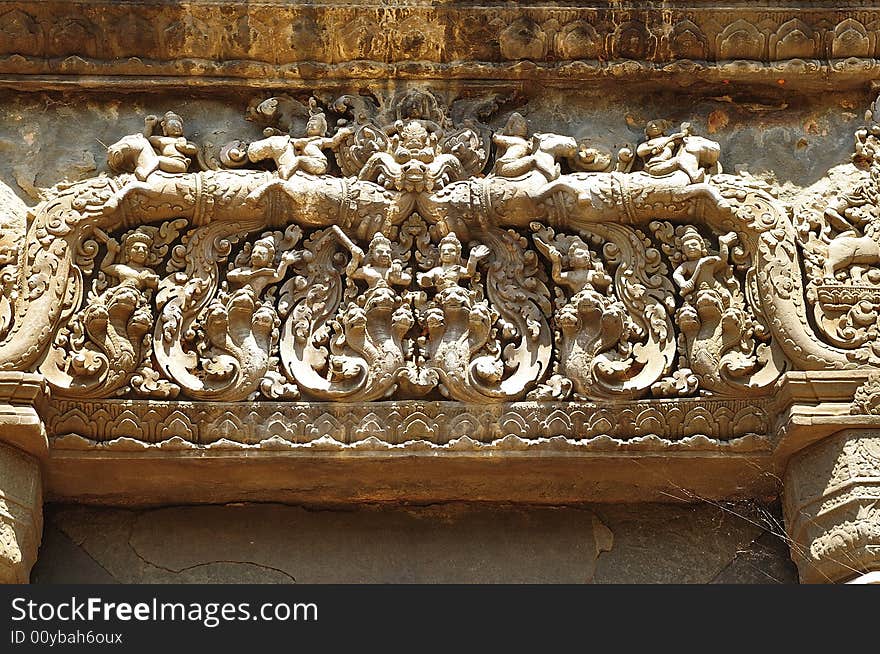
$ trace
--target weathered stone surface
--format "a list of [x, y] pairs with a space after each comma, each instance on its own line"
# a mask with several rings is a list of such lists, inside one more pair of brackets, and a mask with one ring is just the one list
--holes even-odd
[[696, 503], [691, 505], [596, 506], [596, 513], [615, 535], [615, 548], [600, 558], [594, 582], [603, 583], [796, 583], [796, 573], [785, 551], [785, 536], [778, 518], [776, 526], [766, 520], [766, 510], [752, 504], [720, 503], [712, 505]]
[[[704, 504], [687, 507], [659, 505], [546, 508], [454, 504], [428, 507], [368, 507], [332, 511], [275, 505], [183, 507], [136, 511], [53, 505], [48, 510], [47, 540], [33, 578], [36, 583], [61, 583], [76, 580], [105, 583], [110, 577], [122, 583], [239, 582], [255, 580], [283, 583], [444, 582], [506, 583], [592, 583], [741, 582], [790, 583], [796, 580], [786, 554], [765, 546], [763, 555], [744, 562], [745, 553], [772, 541], [763, 529], [737, 517], [734, 512], [750, 514], [749, 505], [731, 505], [726, 511]], [[175, 547], [168, 547], [168, 533], [175, 534]]]
[[[386, 583], [587, 582], [592, 578], [598, 556], [613, 546], [613, 536], [590, 511], [571, 509], [484, 508], [456, 505], [415, 508], [362, 507], [355, 510], [321, 510], [271, 505], [166, 508], [142, 512], [61, 506], [52, 512], [50, 522], [118, 581], [128, 583], [163, 582], [213, 582]], [[62, 568], [37, 572], [38, 582], [63, 582]], [[178, 546], [169, 549], [167, 536], [173, 532]], [[47, 559], [57, 561], [59, 555], [47, 552]]]
[[816, 87], [852, 85], [877, 72], [878, 43], [873, 30], [878, 17], [876, 6], [867, 0], [852, 1], [844, 8], [822, 3], [773, 3], [764, 11], [750, 3], [639, 2], [548, 3], [394, 0], [380, 4], [342, 1], [319, 2], [221, 1], [184, 5], [156, 0], [134, 3], [78, 2], [54, 0], [39, 2], [3, 1], [0, 5], [0, 72], [19, 83], [22, 73], [40, 85], [76, 83], [78, 75], [91, 75], [91, 84], [132, 84], [130, 77], [152, 76], [151, 84], [180, 85], [183, 77], [207, 84], [264, 85], [320, 79], [370, 80], [381, 76], [414, 79], [550, 79], [571, 84], [611, 79], [662, 80], [667, 84], [688, 85], [700, 82], [737, 82]]

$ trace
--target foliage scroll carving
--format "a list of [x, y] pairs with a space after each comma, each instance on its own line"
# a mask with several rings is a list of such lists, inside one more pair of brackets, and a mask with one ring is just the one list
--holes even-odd
[[657, 122], [646, 126], [644, 142], [616, 153], [597, 151], [567, 135], [531, 133], [526, 119], [514, 112], [497, 132], [484, 122], [499, 106], [499, 98], [469, 99], [449, 108], [428, 91], [408, 91], [389, 103], [345, 95], [324, 105], [281, 96], [251, 103], [248, 117], [264, 126], [264, 139], [228, 144], [213, 154], [187, 139], [181, 116], [147, 117], [144, 133], [124, 136], [107, 149], [113, 175], [57, 186], [49, 199], [32, 210], [24, 249], [4, 251], [0, 305], [0, 368], [41, 371], [58, 397], [97, 399], [128, 395], [158, 399], [371, 401], [385, 399], [449, 399], [471, 404], [693, 396], [748, 397], [768, 393], [785, 369], [842, 369], [878, 361], [873, 286], [880, 272], [854, 272], [856, 264], [880, 265], [880, 255], [865, 255], [876, 211], [877, 123], [857, 135], [857, 157], [871, 172], [867, 183], [816, 218], [799, 216], [752, 179], [722, 173], [719, 144], [692, 133], [688, 123], [668, 135]]

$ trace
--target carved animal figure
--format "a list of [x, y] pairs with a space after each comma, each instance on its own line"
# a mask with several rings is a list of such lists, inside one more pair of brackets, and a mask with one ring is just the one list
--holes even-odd
[[837, 271], [852, 264], [864, 264], [875, 265], [880, 264], [880, 242], [875, 235], [867, 235], [859, 237], [855, 236], [839, 235], [828, 244], [828, 252], [824, 266], [824, 276], [827, 281], [834, 281]]

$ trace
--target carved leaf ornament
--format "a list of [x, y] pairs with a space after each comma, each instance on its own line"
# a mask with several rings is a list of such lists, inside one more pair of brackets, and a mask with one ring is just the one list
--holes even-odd
[[364, 402], [389, 399], [446, 399], [479, 404], [519, 401], [602, 400], [687, 396], [751, 397], [768, 394], [783, 371], [844, 368], [880, 362], [880, 226], [877, 202], [880, 173], [880, 130], [873, 114], [856, 138], [856, 162], [868, 171], [863, 183], [813, 213], [792, 211], [759, 183], [721, 172], [719, 144], [692, 133], [688, 124], [670, 135], [651, 122], [639, 147], [613, 154], [588, 149], [569, 136], [533, 132], [516, 112], [495, 132], [485, 124], [485, 106], [472, 115], [448, 109], [430, 92], [410, 90], [385, 107], [369, 98], [344, 96], [324, 107], [285, 96], [253, 103], [249, 115], [267, 128], [259, 141], [230, 143], [214, 158], [186, 138], [183, 118], [172, 112], [146, 120], [144, 133], [124, 136], [107, 149], [113, 175], [58, 186], [30, 214], [23, 248], [5, 248], [0, 271], [0, 368], [42, 372], [57, 398], [97, 399], [121, 396], [231, 402], [252, 399]]

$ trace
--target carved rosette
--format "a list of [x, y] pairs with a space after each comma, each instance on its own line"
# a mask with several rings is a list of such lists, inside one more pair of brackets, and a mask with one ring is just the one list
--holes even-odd
[[791, 542], [792, 557], [798, 566], [801, 580], [806, 583], [842, 582], [859, 578], [862, 574], [880, 570], [880, 432], [867, 429], [853, 429], [843, 431], [799, 453], [790, 460], [785, 474], [784, 503], [786, 526]]

